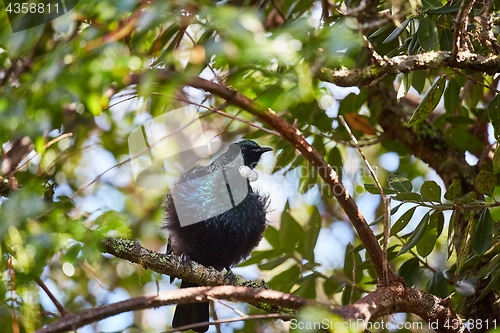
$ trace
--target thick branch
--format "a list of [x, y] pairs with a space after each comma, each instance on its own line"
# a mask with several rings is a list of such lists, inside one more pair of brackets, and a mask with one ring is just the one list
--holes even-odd
[[252, 285], [259, 288], [268, 288], [264, 284], [256, 282], [248, 282], [236, 281], [212, 267], [208, 268], [193, 261], [187, 262], [177, 255], [171, 254], [158, 253], [141, 246], [138, 242], [119, 238], [107, 238], [102, 241], [103, 252], [111, 254], [118, 258], [124, 259], [142, 266], [147, 269], [150, 269], [158, 273], [167, 275], [192, 282], [198, 284], [208, 286], [218, 286], [230, 284], [244, 286]]
[[500, 56], [496, 55], [492, 55], [487, 57], [480, 55], [467, 52], [460, 53], [459, 58], [452, 57], [450, 52], [441, 51], [439, 52], [431, 52], [410, 56], [398, 56], [390, 58], [384, 57], [382, 62], [378, 64], [358, 69], [344, 69], [336, 70], [324, 69], [317, 77], [322, 80], [333, 83], [340, 86], [369, 86], [388, 75], [395, 75], [421, 69], [433, 69], [447, 67], [461, 69], [467, 69], [494, 75], [500, 71]]
[[460, 318], [446, 306], [442, 300], [435, 296], [410, 288], [399, 285], [385, 288], [380, 288], [353, 304], [341, 307], [321, 303], [297, 296], [276, 291], [230, 286], [186, 288], [173, 291], [163, 292], [153, 296], [138, 297], [65, 316], [55, 323], [39, 330], [35, 333], [57, 333], [69, 331], [124, 312], [148, 309], [168, 305], [200, 302], [212, 299], [225, 299], [233, 301], [242, 301], [252, 303], [258, 302], [295, 309], [299, 309], [308, 306], [315, 306], [337, 314], [360, 325], [365, 325], [371, 319], [375, 319], [385, 315], [401, 312], [411, 312], [420, 316], [426, 321], [433, 324], [441, 332], [465, 332], [465, 326], [445, 327], [447, 323], [460, 322]]

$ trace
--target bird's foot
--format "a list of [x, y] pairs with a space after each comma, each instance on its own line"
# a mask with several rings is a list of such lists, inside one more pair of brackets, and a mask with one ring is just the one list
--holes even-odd
[[226, 267], [226, 271], [227, 271], [225, 275], [224, 276], [225, 284], [231, 285], [235, 285], [237, 283], [238, 279], [235, 274], [234, 274], [230, 268]]
[[247, 166], [242, 166], [239, 168], [239, 172], [242, 177], [247, 178], [250, 182], [254, 182], [258, 180], [259, 176], [258, 173], [251, 169]]
[[191, 257], [187, 254], [184, 254], [184, 253], [179, 256], [181, 260], [182, 263], [185, 264], [189, 265], [193, 262], [192, 261]]
[[[186, 254], [183, 254], [179, 255], [181, 265], [190, 265], [192, 262], [192, 260], [190, 256]], [[170, 283], [173, 283], [175, 279], [175, 277], [171, 276], [170, 279]], [[172, 253], [173, 255], [173, 252], [170, 248], [170, 252], [168, 248], [167, 249], [167, 254]]]

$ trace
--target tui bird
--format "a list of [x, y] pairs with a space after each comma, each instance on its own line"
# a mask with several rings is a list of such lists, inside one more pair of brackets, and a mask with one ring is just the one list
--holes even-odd
[[[253, 140], [243, 140], [229, 145], [227, 150], [206, 167], [198, 165], [183, 173], [170, 189], [163, 206], [166, 212], [165, 222], [162, 228], [169, 232], [167, 251], [180, 255], [186, 260], [193, 260], [205, 266], [211, 266], [219, 270], [226, 268], [230, 273], [230, 268], [246, 258], [259, 243], [266, 228], [266, 216], [269, 198], [253, 190], [250, 184], [251, 177], [246, 177], [258, 163], [262, 154], [273, 149], [268, 147], [261, 147]], [[209, 302], [198, 303], [177, 305], [172, 324], [172, 328], [209, 321]], [[227, 210], [221, 208], [221, 197], [221, 193], [230, 198], [231, 207]], [[182, 280], [181, 288], [194, 287], [198, 285]], [[198, 332], [207, 332], [208, 325], [193, 329]]]

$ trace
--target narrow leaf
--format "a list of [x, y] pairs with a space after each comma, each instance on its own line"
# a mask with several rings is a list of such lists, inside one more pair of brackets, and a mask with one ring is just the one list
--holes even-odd
[[500, 94], [496, 94], [498, 95], [492, 100], [488, 106], [488, 116], [492, 125], [494, 129], [494, 135], [497, 141], [500, 140], [500, 109], [499, 111], [500, 102], [499, 104], [500, 98]]
[[431, 10], [435, 10], [443, 7], [444, 5], [441, 1], [437, 0], [421, 0], [422, 5], [422, 9], [425, 11]]
[[491, 247], [493, 238], [493, 220], [489, 209], [484, 209], [481, 213], [472, 237], [471, 243], [471, 249], [475, 254], [480, 255], [487, 251]]
[[419, 94], [421, 94], [425, 86], [426, 81], [427, 79], [427, 75], [426, 71], [422, 70], [418, 70], [413, 72], [413, 76], [412, 85]]
[[445, 86], [446, 80], [444, 77], [440, 77], [432, 86], [429, 90], [416, 109], [407, 125], [409, 127], [414, 126], [424, 121], [428, 116], [434, 110], [438, 104], [443, 94]]
[[430, 281], [429, 282], [428, 288], [428, 292], [437, 296], [443, 298], [447, 297], [448, 294], [447, 289], [447, 282], [444, 276], [444, 275], [441, 271], [437, 271], [432, 277]]
[[493, 158], [493, 173], [496, 175], [500, 173], [500, 146], [497, 146]]
[[318, 237], [321, 227], [321, 216], [317, 207], [313, 205], [313, 211], [308, 221], [304, 247], [304, 258], [310, 261], [314, 261], [314, 250]]
[[[369, 224], [371, 226], [377, 225], [377, 224], [383, 220], [385, 216], [383, 215], [382, 215]], [[390, 214], [391, 216], [395, 214], [399, 209], [402, 205], [402, 203], [401, 203], [391, 209]]]
[[395, 224], [391, 227], [390, 234], [392, 236], [396, 234], [405, 228], [411, 219], [415, 211], [416, 207], [413, 207], [407, 211], [397, 220]]
[[388, 43], [397, 38], [406, 28], [411, 19], [414, 19], [410, 17], [401, 23], [402, 24], [398, 27], [390, 34], [386, 38], [383, 42], [384, 44], [387, 43]]
[[[340, 151], [338, 147], [333, 147], [329, 152], [327, 157], [327, 161], [336, 172], [340, 179], [341, 181], [342, 179], [342, 170], [343, 162], [342, 157]], [[301, 156], [303, 155], [298, 155]]]
[[281, 221], [279, 233], [280, 243], [285, 250], [289, 253], [293, 253], [295, 249], [296, 250], [303, 254], [303, 248], [297, 246], [300, 240], [304, 235], [304, 231], [300, 224], [287, 212], [283, 210], [281, 217]]
[[[435, 211], [430, 217], [429, 222], [429, 226], [428, 224], [427, 230], [422, 238], [417, 245], [417, 250], [418, 254], [425, 258], [431, 253], [434, 248], [436, 242], [442, 230], [444, 224], [444, 218], [441, 213], [437, 215]], [[439, 225], [440, 221], [439, 216], [443, 218], [442, 220], [443, 224]]]
[[398, 255], [400, 255], [406, 252], [411, 249], [421, 240], [425, 233], [427, 229], [429, 220], [429, 213], [426, 213], [419, 224], [411, 235], [407, 242], [401, 249], [398, 253]]
[[[366, 191], [372, 194], [380, 194], [380, 192], [377, 186], [373, 184], [364, 184], [364, 187]], [[394, 194], [398, 193], [398, 192], [392, 189], [388, 188], [383, 188], [384, 192], [387, 196], [389, 194]]]
[[411, 287], [412, 286], [417, 282], [420, 265], [418, 258], [411, 258], [402, 264], [398, 271], [398, 275], [402, 277], [407, 285], [407, 286]]
[[425, 16], [421, 16], [418, 21], [419, 21], [419, 27], [417, 33], [419, 44], [427, 51], [432, 51], [437, 49], [439, 37], [438, 39], [438, 32], [437, 27], [434, 21]]
[[358, 267], [362, 260], [359, 251], [356, 251], [352, 244], [349, 243], [346, 248], [344, 260], [344, 273], [347, 278], [348, 279], [353, 282], [359, 282], [363, 276], [363, 270]]
[[440, 39], [440, 50], [443, 51], [451, 51], [453, 44], [453, 32], [449, 29], [443, 29]]
[[[460, 273], [462, 269], [470, 252], [471, 244], [471, 238], [467, 237], [461, 241], [460, 246], [457, 250], [456, 271]], [[473, 213], [470, 213], [470, 215], [467, 226], [466, 231], [463, 235], [472, 235], [474, 229], [477, 222]]]

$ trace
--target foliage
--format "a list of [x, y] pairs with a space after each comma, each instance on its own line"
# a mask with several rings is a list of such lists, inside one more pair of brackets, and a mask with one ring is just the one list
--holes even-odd
[[[199, 76], [225, 84], [293, 125], [336, 171], [371, 223], [378, 238], [382, 240], [383, 203], [379, 199], [380, 193], [352, 147], [351, 139], [338, 118], [344, 116], [378, 175], [385, 194], [393, 199], [387, 257], [392, 268], [410, 285], [443, 298], [455, 293], [450, 306], [459, 313], [465, 310], [473, 292], [479, 300], [500, 292], [500, 256], [498, 241], [500, 152], [495, 147], [500, 134], [498, 78], [475, 64], [448, 65], [447, 60], [427, 66], [426, 56], [439, 52], [452, 59], [461, 1], [296, 1], [103, 1], [81, 1], [70, 13], [48, 23], [13, 34], [7, 24], [0, 25], [0, 131], [3, 183], [0, 207], [0, 318], [5, 332], [31, 332], [58, 320], [49, 314], [58, 311], [36, 284], [42, 279], [68, 311], [75, 312], [120, 299], [155, 292], [157, 285], [168, 290], [168, 278], [101, 253], [98, 241], [103, 235], [139, 240], [144, 247], [164, 252], [166, 239], [159, 231], [163, 215], [161, 204], [166, 190], [148, 190], [135, 185], [129, 165], [128, 134], [147, 120], [190, 103], [195, 104], [206, 133], [219, 133], [222, 141], [229, 142], [245, 137], [273, 147], [277, 153], [270, 170], [257, 169], [274, 175], [273, 184], [282, 189], [272, 201], [286, 203], [275, 206], [262, 244], [241, 267], [252, 265], [273, 289], [313, 299], [329, 300], [340, 305], [351, 304], [376, 288], [377, 274], [364, 245], [348, 226], [347, 220], [316, 168], [270, 125], [213, 94], [189, 87], [190, 79]], [[147, 311], [122, 321], [117, 329], [101, 323], [86, 331], [160, 331], [171, 323]], [[469, 51], [484, 58], [495, 54], [498, 26], [491, 29], [494, 42], [487, 43], [480, 22], [471, 20], [465, 29], [470, 38]], [[500, 1], [493, 1], [490, 8], [473, 6], [471, 17], [499, 19]], [[376, 76], [383, 66], [372, 61], [416, 59], [410, 67], [394, 66], [391, 73]], [[344, 90], [338, 75], [348, 72], [357, 83], [357, 89]], [[394, 134], [384, 123], [392, 114], [403, 126]], [[462, 285], [482, 278], [487, 282], [483, 288], [470, 290]], [[260, 323], [246, 322], [244, 326], [229, 326], [235, 330], [255, 329]], [[375, 79], [367, 79], [355, 70], [365, 68]], [[304, 310], [301, 318], [317, 318], [313, 311]], [[7, 22], [6, 12], [0, 6], [0, 20]], [[167, 79], [159, 77], [159, 70], [169, 70]], [[170, 315], [170, 308], [161, 308], [161, 313]], [[390, 99], [379, 92], [389, 90]], [[285, 329], [274, 322], [275, 330]]]

